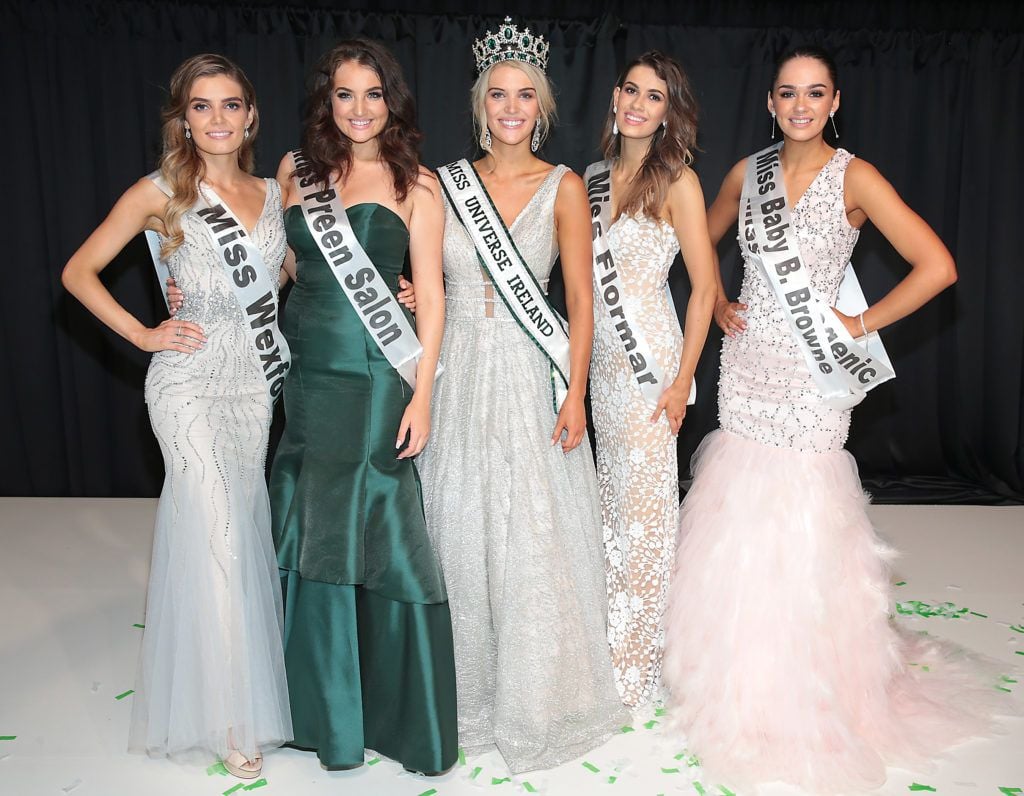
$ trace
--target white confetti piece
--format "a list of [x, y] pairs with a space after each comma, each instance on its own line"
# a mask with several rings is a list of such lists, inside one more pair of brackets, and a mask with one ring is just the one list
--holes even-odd
[[75, 779], [73, 782], [66, 786], [62, 787], [62, 791], [65, 793], [69, 793], [79, 787], [82, 783], [82, 779]]

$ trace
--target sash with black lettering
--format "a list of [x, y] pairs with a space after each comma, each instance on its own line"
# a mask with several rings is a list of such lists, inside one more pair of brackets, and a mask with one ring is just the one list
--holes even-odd
[[[391, 365], [410, 386], [415, 389], [417, 365], [423, 349], [400, 304], [355, 236], [333, 181], [325, 187], [316, 182], [310, 171], [310, 165], [302, 150], [294, 150], [291, 154], [295, 170], [293, 177], [300, 200], [304, 218], [310, 233], [336, 280], [372, 339]], [[438, 365], [438, 376], [442, 368]]]
[[[652, 410], [656, 408], [662, 393], [668, 385], [663, 371], [646, 340], [631, 308], [605, 235], [610, 228], [611, 204], [611, 161], [601, 161], [590, 165], [584, 175], [592, 219], [592, 238], [595, 296], [605, 308], [614, 324], [643, 399]], [[695, 379], [691, 384], [687, 404], [694, 404], [696, 396]], [[674, 310], [673, 300], [666, 284], [666, 292], [669, 305]]]
[[483, 268], [512, 315], [527, 335], [547, 357], [551, 365], [555, 412], [559, 410], [566, 396], [570, 373], [570, 354], [569, 339], [559, 316], [549, 302], [547, 296], [516, 247], [512, 237], [471, 164], [464, 159], [442, 167], [438, 172], [442, 186], [453, 210], [471, 238]]
[[[291, 363], [289, 346], [278, 326], [278, 299], [277, 290], [259, 249], [253, 242], [240, 221], [209, 185], [203, 184], [193, 210], [202, 222], [218, 255], [226, 277], [246, 319], [245, 330], [261, 365], [267, 390], [272, 402], [280, 395]], [[161, 258], [159, 238], [155, 232], [147, 231], [146, 235], [155, 267], [166, 300], [166, 280], [169, 275], [166, 262]], [[170, 196], [170, 187], [157, 171], [149, 176], [161, 191]]]
[[[895, 376], [879, 338], [875, 335], [877, 356], [867, 352], [872, 337], [862, 338], [863, 344], [855, 341], [829, 307], [817, 294], [811, 284], [804, 258], [800, 251], [786, 198], [779, 157], [780, 143], [769, 147], [748, 158], [740, 206], [739, 233], [751, 261], [757, 265], [775, 294], [793, 334], [803, 353], [811, 375], [827, 403], [839, 409], [851, 408], [863, 400], [867, 391]], [[858, 283], [839, 291], [846, 297], [853, 295], [863, 305], [863, 296]], [[837, 307], [845, 313], [855, 315], [862, 310], [845, 304]], [[844, 279], [857, 282], [852, 267], [848, 266]]]

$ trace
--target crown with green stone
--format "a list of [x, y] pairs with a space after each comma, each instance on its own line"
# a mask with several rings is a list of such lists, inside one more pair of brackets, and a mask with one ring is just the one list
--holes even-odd
[[472, 46], [476, 62], [477, 73], [481, 73], [496, 63], [513, 60], [531, 64], [544, 71], [547, 64], [549, 45], [541, 35], [532, 35], [527, 27], [521, 33], [517, 26], [512, 23], [511, 17], [506, 16], [504, 22], [496, 32], [487, 31], [482, 38], [476, 40]]

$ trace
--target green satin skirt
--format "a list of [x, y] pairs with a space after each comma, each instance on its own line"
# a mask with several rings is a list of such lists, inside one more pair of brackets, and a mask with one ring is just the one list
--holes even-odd
[[294, 746], [315, 751], [325, 767], [332, 769], [362, 765], [365, 747], [402, 763], [405, 768], [426, 773], [443, 772], [455, 764], [458, 750], [452, 635], [448, 604], [411, 604], [385, 599], [359, 586], [336, 585], [303, 579], [297, 572], [282, 570], [282, 589], [285, 601], [285, 657], [294, 733]]

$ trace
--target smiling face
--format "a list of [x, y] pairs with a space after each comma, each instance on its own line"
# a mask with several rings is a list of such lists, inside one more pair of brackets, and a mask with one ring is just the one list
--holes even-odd
[[331, 104], [333, 120], [338, 129], [355, 144], [365, 143], [373, 139], [385, 129], [389, 116], [381, 79], [374, 70], [355, 61], [345, 61], [334, 72], [331, 95]]
[[254, 112], [243, 100], [243, 89], [237, 81], [225, 75], [214, 75], [196, 79], [191, 86], [188, 104], [185, 114], [185, 125], [191, 132], [193, 142], [200, 151], [213, 155], [229, 154], [238, 150], [242, 145], [246, 128], [252, 124]]
[[790, 59], [781, 66], [775, 85], [768, 96], [768, 110], [776, 114], [777, 124], [785, 137], [798, 141], [809, 141], [821, 135], [831, 113], [839, 109], [839, 93], [835, 88], [827, 66], [815, 58], [802, 56]]
[[528, 74], [519, 68], [506, 64], [497, 64], [488, 71], [484, 107], [486, 123], [494, 139], [511, 147], [530, 139], [541, 115], [538, 90]]
[[652, 136], [667, 117], [669, 107], [667, 82], [657, 76], [654, 69], [645, 65], [639, 65], [630, 69], [621, 87], [614, 89], [612, 106], [616, 107], [615, 119], [621, 135], [627, 138], [647, 138]]

